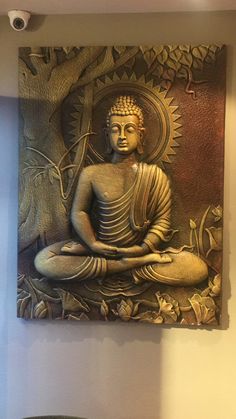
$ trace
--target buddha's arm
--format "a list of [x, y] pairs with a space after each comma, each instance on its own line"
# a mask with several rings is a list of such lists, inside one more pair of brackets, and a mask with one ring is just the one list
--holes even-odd
[[101, 242], [97, 241], [95, 233], [92, 226], [90, 218], [90, 214], [94, 193], [91, 179], [93, 175], [92, 168], [88, 167], [83, 170], [80, 176], [72, 207], [71, 217], [72, 223], [78, 235], [91, 250], [96, 253], [99, 253], [110, 256], [116, 255], [117, 251], [117, 248], [105, 244]]
[[72, 223], [77, 233], [82, 240], [90, 247], [91, 243], [96, 240], [95, 234], [92, 227], [89, 215], [91, 208], [93, 196], [92, 184], [88, 175], [88, 170], [84, 169], [81, 174], [79, 180], [73, 203], [72, 208], [71, 217]]
[[169, 181], [165, 173], [161, 171], [161, 172], [154, 190], [152, 194], [153, 203], [155, 207], [153, 217], [150, 224], [149, 229], [143, 241], [143, 243], [147, 245], [151, 251], [157, 250], [161, 241], [169, 241], [170, 230], [171, 204], [171, 191]]

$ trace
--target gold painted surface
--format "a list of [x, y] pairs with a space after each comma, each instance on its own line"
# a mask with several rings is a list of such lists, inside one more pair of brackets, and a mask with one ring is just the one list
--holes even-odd
[[[209, 107], [208, 95], [212, 95], [209, 79], [212, 69], [224, 55], [224, 48], [215, 45], [205, 46], [171, 45], [154, 47], [21, 48], [20, 55], [21, 166], [19, 242], [20, 246], [18, 290], [18, 316], [28, 318], [58, 318], [78, 320], [131, 320], [151, 323], [216, 324], [220, 314], [222, 211], [222, 191], [217, 202], [207, 202], [207, 191], [197, 198], [193, 215], [187, 216], [193, 207], [186, 190], [186, 200], [178, 192], [177, 173], [187, 185], [192, 175], [185, 167], [184, 158], [178, 169], [183, 140], [188, 150], [187, 138], [193, 124], [198, 135], [202, 134], [194, 106]], [[218, 96], [222, 95], [223, 84], [215, 77], [213, 83]], [[198, 172], [203, 191], [208, 188], [201, 176], [201, 164], [198, 160]], [[184, 114], [189, 112], [181, 101], [185, 97], [191, 108], [189, 121]], [[223, 161], [221, 152], [218, 160]]]

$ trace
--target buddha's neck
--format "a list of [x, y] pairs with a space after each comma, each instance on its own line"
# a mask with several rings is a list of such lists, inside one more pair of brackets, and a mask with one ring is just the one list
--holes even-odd
[[131, 166], [135, 164], [137, 164], [137, 159], [135, 153], [130, 154], [128, 155], [124, 155], [116, 153], [114, 153], [112, 159], [112, 163], [117, 164], [127, 165]]

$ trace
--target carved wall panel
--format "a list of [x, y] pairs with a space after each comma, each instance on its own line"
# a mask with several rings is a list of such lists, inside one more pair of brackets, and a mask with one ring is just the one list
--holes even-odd
[[220, 45], [161, 45], [157, 46], [144, 46], [25, 48], [19, 49], [20, 153], [19, 205], [19, 265], [17, 306], [18, 316], [27, 319], [57, 319], [143, 322], [160, 324], [201, 325], [217, 326], [220, 322], [221, 304], [223, 176], [225, 84], [226, 48]]

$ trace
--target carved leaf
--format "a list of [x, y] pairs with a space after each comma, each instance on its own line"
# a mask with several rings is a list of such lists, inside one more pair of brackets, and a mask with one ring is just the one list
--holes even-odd
[[163, 66], [158, 63], [158, 64], [155, 69], [152, 73], [152, 75], [153, 75], [159, 78], [162, 76], [163, 72], [164, 71]]
[[144, 55], [145, 52], [150, 50], [150, 46], [141, 45], [140, 48], [141, 51]]
[[201, 296], [205, 297], [209, 295], [210, 290], [209, 285], [208, 287], [201, 291]]
[[180, 314], [180, 309], [178, 301], [168, 294], [167, 293], [163, 293], [162, 296], [167, 302], [172, 304], [172, 310], [174, 310], [178, 317]]
[[212, 282], [211, 280], [209, 280], [210, 296], [213, 297], [219, 296], [219, 295], [221, 291], [221, 281], [222, 279], [220, 274], [218, 274], [213, 278]]
[[109, 307], [105, 301], [103, 299], [102, 301], [102, 305], [101, 303], [100, 311], [103, 317], [107, 317], [107, 316], [109, 313]]
[[199, 59], [195, 58], [193, 61], [193, 67], [196, 71], [197, 70], [201, 71], [203, 68], [203, 62]]
[[56, 179], [60, 179], [60, 178], [59, 174], [55, 171], [53, 173], [53, 177]]
[[47, 317], [48, 311], [47, 307], [44, 301], [42, 299], [34, 308], [34, 317], [40, 319]]
[[168, 294], [164, 293], [165, 294], [160, 294], [160, 292], [158, 292], [155, 294], [159, 304], [159, 312], [164, 318], [167, 323], [171, 320], [176, 321], [180, 313], [179, 305], [177, 301]]
[[18, 317], [24, 317], [25, 313], [25, 311], [28, 305], [31, 300], [31, 298], [30, 294], [25, 291], [24, 291], [19, 294], [17, 302], [17, 313]]
[[162, 53], [164, 47], [161, 45], [159, 46], [154, 46], [153, 49], [155, 51], [156, 55], [158, 55]]
[[169, 56], [173, 61], [178, 62], [182, 56], [182, 52], [178, 49], [175, 49], [175, 50], [169, 53]]
[[167, 314], [168, 313], [170, 312], [172, 308], [172, 304], [171, 303], [167, 303], [164, 299], [160, 298], [160, 311]]
[[53, 184], [54, 180], [54, 169], [50, 169], [48, 172], [49, 178], [50, 183]]
[[177, 49], [179, 47], [176, 45], [168, 45], [169, 51], [173, 51]]
[[134, 316], [137, 315], [139, 306], [140, 304], [140, 302], [138, 302], [134, 304], [133, 311], [132, 315]]
[[220, 220], [222, 218], [223, 212], [222, 207], [219, 205], [213, 209], [212, 212], [212, 213], [215, 217], [214, 221], [216, 222]]
[[190, 51], [190, 45], [179, 45], [179, 48], [181, 51], [189, 53]]
[[194, 47], [192, 50], [192, 52], [193, 56], [201, 60], [202, 62], [206, 56], [208, 52], [208, 49], [206, 47], [202, 46], [197, 46], [199, 47]]
[[194, 294], [189, 300], [190, 303], [194, 311], [198, 325], [215, 323], [216, 321], [215, 312], [216, 314], [216, 306], [214, 300], [210, 297], [204, 297], [198, 294]]
[[209, 48], [210, 51], [214, 53], [217, 51], [218, 47], [215, 45], [210, 45]]
[[62, 289], [56, 289], [61, 298], [63, 310], [66, 311], [75, 311], [73, 312], [82, 311], [89, 312], [90, 310], [89, 306], [86, 303], [81, 297], [77, 296], [76, 297], [72, 294], [69, 292]]
[[209, 237], [210, 247], [206, 255], [208, 257], [211, 251], [218, 251], [222, 250], [222, 242], [223, 236], [222, 238], [223, 232], [221, 227], [215, 228], [217, 227], [209, 227], [211, 228], [206, 228], [205, 230], [208, 234]]
[[188, 72], [186, 68], [182, 66], [179, 70], [176, 75], [178, 78], [187, 79], [188, 77]]
[[119, 55], [123, 54], [125, 52], [126, 48], [125, 46], [114, 46], [114, 50], [117, 52], [118, 52]]
[[34, 179], [34, 183], [35, 187], [39, 186], [42, 182], [42, 180], [43, 176], [40, 174], [38, 174]]
[[172, 69], [167, 69], [169, 70], [165, 70], [163, 73], [163, 79], [170, 80], [172, 83], [174, 80], [176, 72]]
[[[36, 278], [31, 278], [31, 284], [34, 290], [39, 297], [42, 298], [43, 301], [46, 301], [56, 303], [60, 303], [61, 300], [60, 297], [55, 297], [56, 293], [55, 292], [53, 293], [51, 289], [46, 285], [44, 285], [43, 279], [40, 280]], [[48, 294], [48, 293], [52, 292], [52, 295]], [[39, 288], [42, 287], [44, 288]]]
[[166, 65], [170, 68], [176, 71], [178, 71], [181, 66], [181, 64], [176, 61], [172, 60], [174, 59], [168, 58], [166, 62]]
[[168, 58], [168, 54], [166, 50], [164, 48], [163, 50], [157, 57], [158, 62], [163, 65], [166, 61]]
[[149, 50], [144, 53], [144, 59], [148, 66], [149, 69], [150, 67], [154, 61], [156, 57], [155, 51], [152, 49]]
[[19, 274], [17, 280], [17, 285], [20, 286], [23, 284], [25, 277], [25, 275], [23, 274]]
[[142, 313], [141, 313], [136, 316], [133, 317], [134, 320], [139, 320], [137, 321], [143, 322], [159, 324], [163, 323], [164, 320], [162, 316], [160, 316], [158, 312], [154, 311], [147, 311]]
[[66, 55], [70, 54], [70, 53], [73, 49], [73, 47], [63, 47], [62, 49], [65, 53]]
[[185, 55], [184, 53], [180, 59], [180, 63], [188, 67], [189, 68], [191, 68], [193, 62], [193, 58], [191, 53], [186, 53]]
[[135, 62], [135, 57], [132, 58], [125, 63], [125, 67], [130, 68], [128, 69], [133, 69]]
[[189, 300], [191, 305], [194, 311], [196, 318], [198, 324], [201, 324], [202, 318], [201, 308], [200, 303], [198, 299], [195, 295], [190, 299]]
[[210, 50], [209, 50], [207, 55], [205, 61], [210, 64], [214, 62], [216, 57], [216, 56], [215, 52], [214, 52]]

